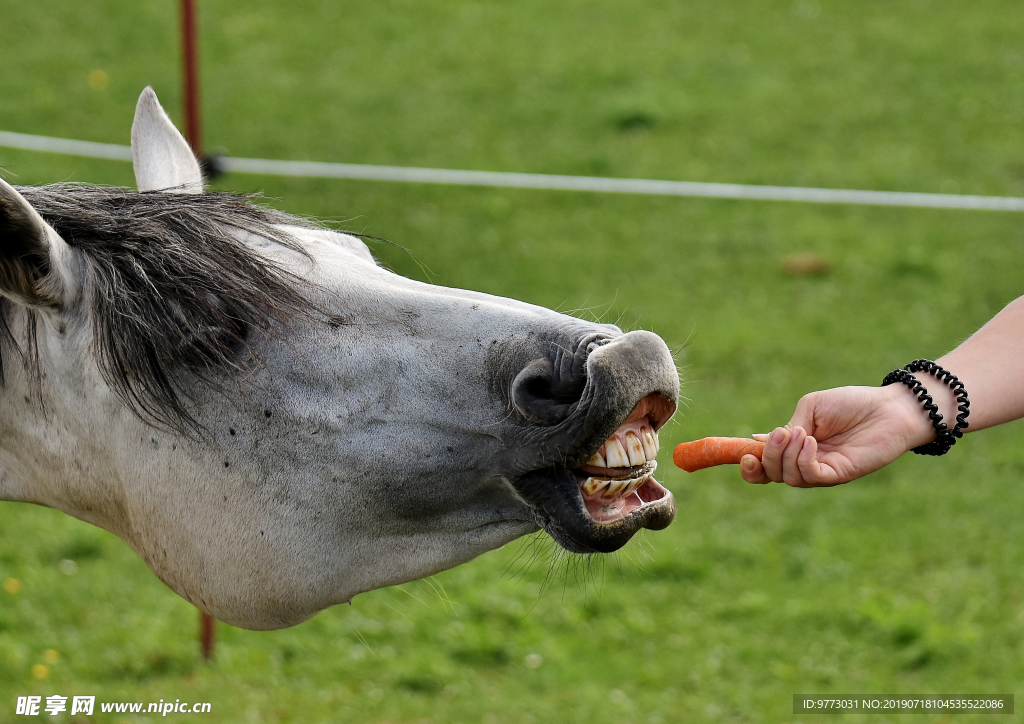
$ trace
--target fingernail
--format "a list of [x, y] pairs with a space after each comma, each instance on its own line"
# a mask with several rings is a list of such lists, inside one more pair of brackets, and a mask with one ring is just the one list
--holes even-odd
[[770, 441], [773, 445], [777, 445], [781, 444], [784, 439], [784, 433], [781, 428], [777, 428], [771, 433]]
[[741, 460], [741, 469], [746, 472], [753, 472], [754, 466], [752, 456], [744, 456]]

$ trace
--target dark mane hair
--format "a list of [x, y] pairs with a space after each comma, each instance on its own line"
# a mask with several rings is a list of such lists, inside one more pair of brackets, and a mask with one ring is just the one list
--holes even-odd
[[[250, 196], [221, 193], [194, 195], [166, 192], [139, 193], [122, 188], [67, 184], [16, 189], [70, 246], [80, 251], [87, 264], [84, 301], [90, 313], [94, 351], [103, 378], [135, 414], [150, 423], [184, 432], [202, 430], [186, 408], [188, 376], [219, 385], [226, 377], [250, 371], [260, 363], [246, 343], [251, 328], [262, 330], [303, 317], [319, 316], [319, 311], [305, 294], [308, 283], [263, 256], [241, 239], [247, 231], [305, 255], [298, 242], [276, 226], [282, 224], [314, 228], [310, 221], [255, 204]], [[27, 364], [39, 371], [35, 314], [31, 313], [23, 355]], [[11, 304], [0, 309], [0, 322], [6, 330]]]

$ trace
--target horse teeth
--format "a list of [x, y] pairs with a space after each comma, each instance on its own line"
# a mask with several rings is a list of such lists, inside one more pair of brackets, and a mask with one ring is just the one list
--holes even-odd
[[593, 467], [619, 468], [640, 466], [656, 458], [660, 445], [657, 433], [652, 428], [646, 420], [640, 423], [629, 423], [614, 432], [588, 461], [586, 465]]
[[607, 487], [604, 491], [602, 497], [606, 499], [614, 499], [620, 497], [628, 483], [628, 481], [620, 480], [609, 480], [609, 483]]
[[630, 467], [629, 457], [619, 440], [613, 438], [608, 440], [605, 444], [606, 448], [606, 455], [607, 467]]
[[629, 464], [632, 466], [642, 465], [647, 459], [644, 449], [639, 437], [634, 432], [628, 432], [624, 437], [629, 459]]
[[610, 480], [604, 478], [590, 477], [580, 485], [584, 495], [591, 497], [603, 490], [610, 482]]
[[656, 436], [650, 428], [644, 427], [641, 431], [641, 440], [647, 460], [653, 460], [656, 456], [658, 451], [657, 438]]
[[579, 485], [585, 498], [591, 499], [598, 498], [605, 501], [622, 501], [634, 492], [638, 488], [650, 480], [657, 467], [656, 461], [648, 461], [641, 466], [641, 471], [631, 476], [620, 478], [589, 477]]

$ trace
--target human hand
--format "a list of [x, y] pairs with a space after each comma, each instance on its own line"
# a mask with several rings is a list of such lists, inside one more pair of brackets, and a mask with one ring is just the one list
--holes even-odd
[[751, 454], [741, 459], [741, 475], [748, 482], [760, 484], [775, 481], [798, 487], [832, 486], [848, 482], [884, 467], [908, 450], [934, 438], [934, 431], [916, 399], [902, 384], [885, 387], [844, 387], [807, 394], [801, 399], [789, 424], [774, 430], [770, 436], [754, 436], [766, 442], [761, 461]]

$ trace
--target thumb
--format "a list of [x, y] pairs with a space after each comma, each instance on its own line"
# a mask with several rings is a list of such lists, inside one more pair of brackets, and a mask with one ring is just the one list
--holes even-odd
[[740, 463], [741, 475], [747, 482], [755, 484], [764, 484], [770, 482], [761, 462], [758, 458], [751, 454], [743, 455]]

